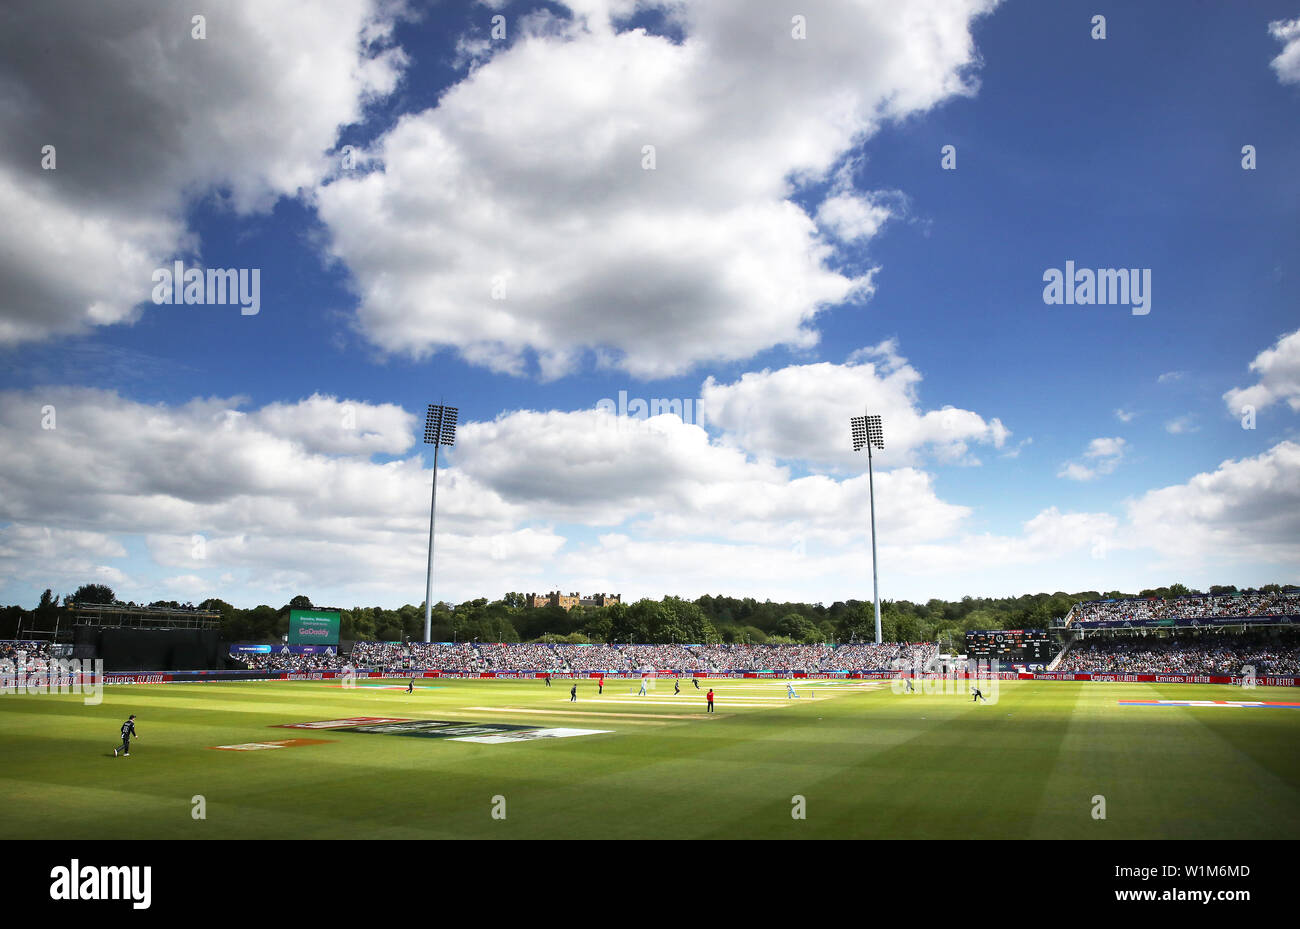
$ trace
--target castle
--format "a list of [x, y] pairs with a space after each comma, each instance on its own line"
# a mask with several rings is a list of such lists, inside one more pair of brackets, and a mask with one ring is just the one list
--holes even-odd
[[591, 607], [602, 607], [612, 603], [621, 602], [621, 595], [600, 593], [583, 598], [578, 592], [572, 592], [567, 595], [563, 595], [557, 590], [543, 596], [536, 593], [527, 593], [525, 602], [528, 607], [537, 608], [553, 605], [561, 608], [567, 611], [576, 606]]

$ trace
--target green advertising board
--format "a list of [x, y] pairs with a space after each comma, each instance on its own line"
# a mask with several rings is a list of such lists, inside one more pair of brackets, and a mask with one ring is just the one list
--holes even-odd
[[288, 640], [290, 645], [324, 645], [335, 646], [339, 644], [340, 616], [339, 611], [304, 610], [295, 609], [290, 612]]

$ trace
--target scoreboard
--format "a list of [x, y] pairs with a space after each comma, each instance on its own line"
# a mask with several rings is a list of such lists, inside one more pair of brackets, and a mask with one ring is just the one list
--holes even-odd
[[970, 659], [995, 660], [1005, 664], [1018, 663], [1038, 663], [1045, 664], [1051, 661], [1059, 650], [1047, 630], [987, 630], [983, 631], [968, 631], [965, 636], [966, 654]]

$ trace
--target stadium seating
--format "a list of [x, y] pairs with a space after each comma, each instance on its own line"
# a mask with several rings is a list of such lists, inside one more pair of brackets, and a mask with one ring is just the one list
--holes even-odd
[[1188, 635], [1165, 638], [1150, 636], [1132, 636], [1088, 638], [1072, 646], [1055, 670], [1064, 672], [1135, 674], [1142, 673], [1169, 674], [1239, 674], [1245, 666], [1253, 666], [1257, 675], [1300, 675], [1300, 633], [1289, 630], [1279, 636], [1214, 634]]
[[1094, 601], [1076, 604], [1067, 618], [1067, 625], [1084, 627], [1106, 623], [1139, 623], [1166, 620], [1224, 621], [1272, 616], [1300, 616], [1300, 591], [1287, 590], [1280, 593], [1251, 592], [1224, 596], [1191, 596], [1168, 599], [1152, 598]]

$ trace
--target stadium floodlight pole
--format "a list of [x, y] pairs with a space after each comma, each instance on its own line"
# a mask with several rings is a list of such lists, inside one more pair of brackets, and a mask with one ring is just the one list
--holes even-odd
[[424, 443], [434, 445], [434, 462], [432, 488], [425, 605], [424, 642], [431, 642], [432, 577], [434, 554], [434, 531], [436, 507], [436, 489], [439, 448], [444, 445], [449, 447], [454, 446], [458, 409], [440, 404], [429, 404], [427, 410]]
[[865, 444], [868, 452], [869, 487], [873, 572], [873, 586], [875, 625], [875, 642], [879, 645], [882, 641], [881, 615], [878, 582], [876, 532], [874, 503], [874, 482], [872, 464], [872, 446], [884, 450], [883, 428], [881, 415], [867, 415], [851, 418], [851, 432], [854, 452], [860, 451]]

